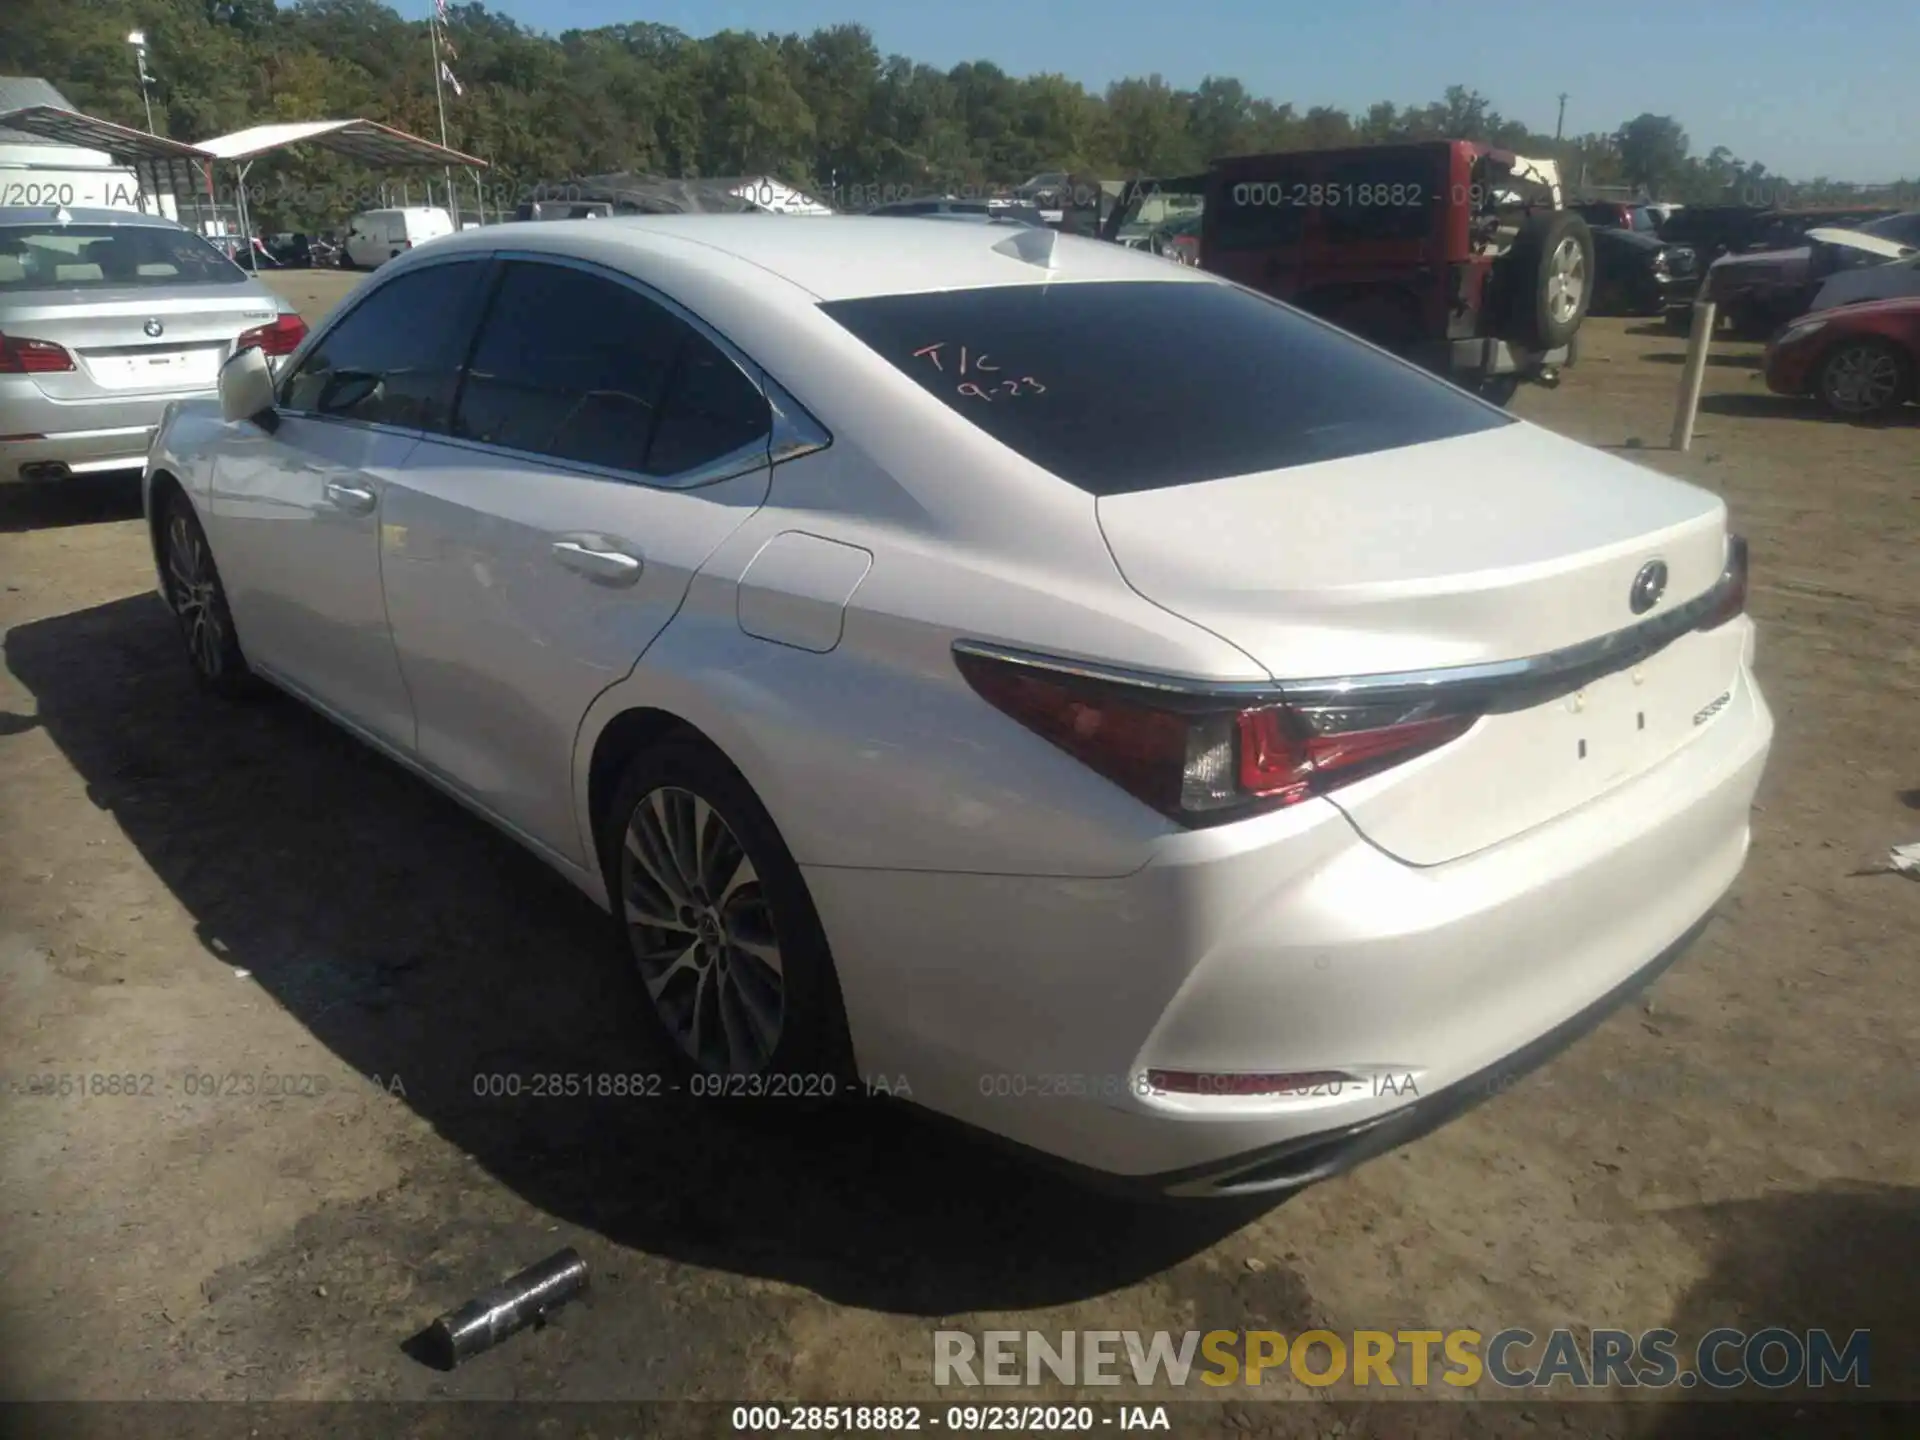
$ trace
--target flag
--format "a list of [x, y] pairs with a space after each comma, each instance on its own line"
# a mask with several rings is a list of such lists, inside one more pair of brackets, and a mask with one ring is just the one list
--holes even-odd
[[435, 5], [439, 20], [443, 23], [447, 20], [447, 9], [446, 0], [435, 0]]
[[447, 59], [458, 58], [457, 51], [449, 38], [442, 31], [440, 43]]
[[464, 95], [463, 89], [448, 65], [443, 61], [440, 68], [442, 78], [453, 90], [457, 98]]

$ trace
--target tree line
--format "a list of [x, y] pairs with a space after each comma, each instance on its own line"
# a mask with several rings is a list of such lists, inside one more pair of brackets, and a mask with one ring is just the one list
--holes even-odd
[[[1855, 188], [1822, 178], [1790, 183], [1721, 146], [1699, 156], [1673, 117], [1641, 113], [1612, 130], [1556, 139], [1498, 111], [1479, 91], [1456, 85], [1428, 104], [1375, 103], [1362, 113], [1256, 97], [1234, 78], [1209, 77], [1186, 89], [1153, 75], [1116, 80], [1097, 93], [1059, 74], [1015, 76], [984, 60], [943, 69], [880, 51], [867, 29], [851, 23], [787, 36], [726, 31], [700, 39], [647, 22], [544, 35], [474, 2], [448, 7], [446, 63], [460, 89], [446, 94], [449, 144], [489, 162], [492, 196], [598, 173], [637, 172], [679, 177], [772, 175], [824, 197], [1012, 185], [1045, 170], [1112, 178], [1193, 173], [1214, 157], [1275, 150], [1441, 138], [1478, 140], [1558, 162], [1568, 183], [1637, 188], [1653, 198], [1694, 203], [1865, 203]], [[363, 116], [433, 139], [439, 136], [433, 45], [425, 15], [409, 19], [377, 0], [6, 0], [9, 17], [0, 31], [0, 73], [44, 76], [85, 112], [144, 129], [147, 120], [128, 31], [145, 31], [155, 130], [195, 141], [268, 121]], [[351, 207], [328, 199], [367, 193], [381, 178], [327, 154], [292, 152], [260, 165], [269, 177], [261, 220], [276, 229], [337, 226]], [[1872, 197], [1873, 202], [1916, 203], [1920, 181]]]

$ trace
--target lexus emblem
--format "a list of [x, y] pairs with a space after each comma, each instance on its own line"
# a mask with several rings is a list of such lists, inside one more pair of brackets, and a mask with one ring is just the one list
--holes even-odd
[[164, 328], [160, 320], [156, 318], [149, 318], [143, 326], [144, 334], [150, 338], [159, 338], [163, 333]]
[[1644, 565], [1637, 574], [1630, 589], [1629, 602], [1632, 613], [1643, 614], [1652, 609], [1664, 595], [1668, 580], [1668, 568], [1663, 561], [1655, 560]]

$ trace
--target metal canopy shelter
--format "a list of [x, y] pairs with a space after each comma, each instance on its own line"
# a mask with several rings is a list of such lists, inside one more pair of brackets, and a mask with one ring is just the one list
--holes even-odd
[[246, 178], [252, 164], [264, 155], [296, 145], [313, 144], [375, 167], [460, 166], [473, 170], [489, 168], [486, 161], [364, 118], [268, 124], [191, 144], [162, 137], [55, 106], [37, 105], [0, 113], [0, 128], [106, 153], [117, 163], [134, 169], [146, 193], [199, 196], [190, 178], [195, 167], [206, 166], [207, 189], [211, 196], [211, 166], [216, 163], [234, 164], [239, 178], [237, 202], [241, 230], [246, 239], [250, 266], [257, 269], [246, 198]]
[[107, 154], [116, 163], [134, 170], [144, 195], [168, 194], [193, 198], [197, 204], [200, 191], [195, 173], [213, 157], [198, 147], [52, 105], [40, 104], [0, 113], [0, 129]]
[[278, 123], [254, 127], [200, 142], [196, 148], [214, 159], [245, 164], [273, 151], [300, 144], [314, 144], [374, 166], [394, 167], [454, 164], [475, 168], [486, 168], [486, 161], [363, 118], [343, 120]]
[[251, 128], [201, 142], [195, 149], [210, 159], [235, 164], [238, 179], [237, 196], [242, 232], [248, 237], [249, 265], [258, 268], [253, 255], [246, 197], [246, 178], [253, 163], [262, 156], [296, 145], [313, 144], [369, 165], [390, 168], [424, 165], [459, 166], [473, 170], [489, 168], [483, 160], [363, 118], [343, 120], [276, 123]]

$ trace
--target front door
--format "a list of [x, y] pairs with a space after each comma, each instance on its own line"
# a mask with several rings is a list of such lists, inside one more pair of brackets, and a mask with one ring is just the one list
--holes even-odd
[[425, 428], [442, 428], [461, 351], [463, 317], [486, 266], [482, 260], [428, 266], [377, 285], [312, 346], [282, 385], [273, 429], [242, 425], [215, 465], [209, 509], [209, 535], [226, 584], [241, 644], [248, 658], [339, 716], [404, 749], [413, 744], [413, 718], [388, 625], [380, 569], [380, 531], [389, 485]]
[[450, 434], [423, 441], [387, 494], [384, 587], [403, 672], [418, 715], [418, 758], [524, 836], [573, 863], [586, 863], [573, 806], [573, 759], [580, 723], [597, 696], [627, 675], [679, 608], [696, 570], [765, 501], [771, 412], [758, 384], [700, 330], [630, 280], [580, 264], [527, 257], [506, 260], [459, 391]]

